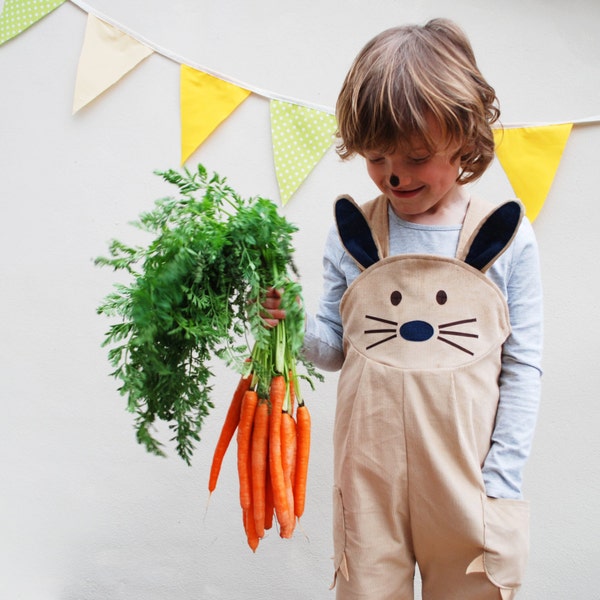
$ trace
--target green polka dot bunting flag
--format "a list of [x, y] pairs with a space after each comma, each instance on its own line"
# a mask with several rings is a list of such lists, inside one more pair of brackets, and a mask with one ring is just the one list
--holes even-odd
[[277, 100], [271, 100], [270, 105], [271, 128], [275, 170], [280, 192], [281, 201], [284, 206], [332, 144], [336, 126], [335, 116], [315, 109]]
[[4, 5], [0, 13], [0, 45], [15, 37], [63, 3], [66, 0], [5, 0]]

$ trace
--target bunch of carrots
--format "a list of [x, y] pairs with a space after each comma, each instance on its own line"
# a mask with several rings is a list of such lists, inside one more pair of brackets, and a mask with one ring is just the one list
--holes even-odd
[[[154, 238], [145, 246], [134, 246], [114, 239], [109, 246], [109, 256], [96, 259], [97, 264], [125, 272], [132, 279], [128, 285], [118, 283], [98, 309], [98, 313], [120, 318], [107, 332], [103, 345], [111, 345], [109, 359], [114, 368], [112, 375], [122, 383], [118, 390], [128, 397], [126, 408], [136, 416], [136, 438], [149, 452], [164, 456], [163, 443], [154, 435], [157, 420], [168, 421], [178, 453], [189, 465], [205, 419], [213, 405], [211, 360], [221, 358], [242, 377], [234, 396], [215, 452], [208, 489], [213, 492], [226, 450], [237, 430], [240, 497], [248, 540], [254, 551], [276, 516], [281, 536], [290, 538], [304, 507], [310, 436], [310, 418], [300, 394], [299, 379], [306, 380], [314, 390], [313, 379], [323, 380], [302, 354], [305, 321], [292, 241], [296, 227], [287, 221], [273, 202], [263, 197], [242, 198], [221, 177], [199, 164], [196, 170], [157, 172], [165, 181], [177, 187], [177, 195], [156, 201], [153, 209], [143, 213], [134, 225]], [[266, 293], [278, 293], [285, 316], [276, 326], [264, 326]]]
[[311, 434], [311, 419], [307, 406], [303, 401], [296, 403], [293, 378], [278, 374], [271, 379], [268, 398], [260, 397], [258, 391], [253, 388], [253, 375], [242, 376], [234, 393], [213, 455], [208, 486], [210, 494], [215, 490], [223, 458], [237, 429], [237, 468], [239, 479], [239, 492], [244, 528], [250, 548], [255, 552], [266, 531], [272, 528], [274, 516], [279, 526], [279, 533], [282, 538], [291, 538], [297, 521], [304, 513]]

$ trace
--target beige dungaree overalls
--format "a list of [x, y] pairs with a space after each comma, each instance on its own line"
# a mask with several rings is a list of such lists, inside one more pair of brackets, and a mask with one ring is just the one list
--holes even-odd
[[340, 240], [363, 271], [345, 292], [340, 308], [344, 329], [345, 360], [339, 380], [334, 439], [334, 540], [337, 599], [412, 600], [415, 562], [420, 566], [423, 600], [509, 600], [520, 586], [528, 551], [528, 503], [521, 501], [486, 498], [481, 468], [490, 447], [499, 394], [498, 387], [502, 345], [510, 331], [507, 303], [499, 289], [483, 274], [512, 241], [522, 215], [521, 205], [510, 201], [497, 208], [472, 199], [463, 227], [456, 259], [424, 255], [388, 256], [388, 203], [382, 196], [360, 208], [346, 196], [335, 203]]

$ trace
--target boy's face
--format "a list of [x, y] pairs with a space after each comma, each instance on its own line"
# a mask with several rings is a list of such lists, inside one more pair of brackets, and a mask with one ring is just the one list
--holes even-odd
[[[395, 213], [404, 220], [416, 222], [444, 223], [443, 214], [451, 212], [457, 207], [464, 207], [464, 195], [457, 180], [459, 174], [460, 158], [455, 156], [457, 148], [448, 146], [439, 134], [439, 128], [432, 120], [431, 125], [432, 139], [439, 150], [431, 153], [422, 142], [416, 141], [410, 151], [396, 150], [390, 153], [379, 153], [375, 151], [366, 151], [364, 155], [367, 165], [368, 174], [383, 194], [388, 197]], [[437, 214], [441, 220], [435, 219]]]

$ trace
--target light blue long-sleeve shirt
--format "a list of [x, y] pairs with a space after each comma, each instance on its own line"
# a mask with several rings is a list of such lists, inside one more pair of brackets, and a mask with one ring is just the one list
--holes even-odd
[[[482, 468], [487, 496], [502, 498], [521, 498], [522, 473], [531, 449], [539, 406], [543, 331], [542, 289], [537, 245], [531, 223], [525, 217], [512, 243], [487, 272], [488, 277], [496, 284], [507, 299], [511, 325], [511, 334], [503, 345], [501, 374], [499, 379], [500, 397], [490, 450]], [[344, 360], [342, 341], [343, 331], [339, 308], [342, 295], [360, 272], [353, 259], [347, 254], [340, 241], [336, 228], [332, 226], [326, 241], [323, 262], [324, 289], [316, 316], [308, 315], [304, 346], [304, 355], [322, 370], [339, 371]], [[416, 224], [402, 220], [390, 208], [389, 213], [390, 254], [432, 254], [453, 257], [456, 253], [461, 226], [437, 226]]]

